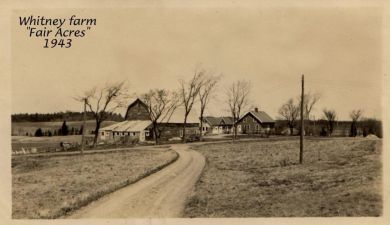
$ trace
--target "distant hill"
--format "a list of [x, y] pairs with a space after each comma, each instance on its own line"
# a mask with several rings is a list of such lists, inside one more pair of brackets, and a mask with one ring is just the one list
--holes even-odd
[[[39, 113], [35, 113], [31, 114], [27, 113], [15, 114], [11, 115], [11, 118], [12, 122], [51, 122], [72, 121], [82, 121], [83, 119], [83, 114], [82, 112], [78, 112], [66, 111], [66, 112], [44, 113], [45, 114]], [[123, 121], [124, 119], [122, 115], [118, 113], [110, 113], [108, 116], [107, 120], [110, 121]], [[92, 113], [88, 112], [86, 118], [88, 120], [93, 120], [94, 118]]]

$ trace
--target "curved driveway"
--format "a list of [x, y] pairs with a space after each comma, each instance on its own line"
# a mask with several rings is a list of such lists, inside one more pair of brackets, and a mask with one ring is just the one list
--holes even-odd
[[166, 218], [181, 217], [186, 201], [190, 195], [205, 165], [205, 158], [199, 153], [190, 149], [188, 145], [182, 144], [172, 145], [172, 149], [178, 152], [179, 156], [178, 160], [160, 171], [153, 174], [135, 183], [103, 197], [76, 211], [67, 218], [159, 218], [163, 217]]

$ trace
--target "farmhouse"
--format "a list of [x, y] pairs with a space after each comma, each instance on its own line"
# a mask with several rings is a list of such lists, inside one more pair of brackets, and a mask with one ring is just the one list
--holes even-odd
[[[147, 105], [138, 98], [128, 106], [125, 117], [125, 121], [117, 123], [107, 127], [101, 128], [99, 131], [99, 136], [102, 141], [136, 139], [141, 142], [146, 141], [152, 141], [154, 136], [152, 123], [149, 117]], [[161, 121], [157, 124], [160, 131], [160, 140], [167, 140], [173, 138], [179, 138], [183, 136], [184, 116], [184, 109], [179, 107], [172, 115], [169, 121]], [[199, 133], [199, 121], [195, 115], [195, 111], [194, 110], [188, 115], [186, 127], [186, 135], [193, 135]]]
[[267, 133], [274, 129], [275, 124], [275, 120], [270, 117], [267, 113], [263, 111], [259, 111], [258, 108], [255, 108], [254, 111], [250, 111], [248, 112], [237, 121], [237, 125], [238, 131], [239, 133], [248, 134], [262, 134]]
[[207, 116], [203, 118], [202, 130], [201, 128], [203, 134], [227, 134], [232, 133], [233, 122], [233, 118], [231, 117], [217, 117]]

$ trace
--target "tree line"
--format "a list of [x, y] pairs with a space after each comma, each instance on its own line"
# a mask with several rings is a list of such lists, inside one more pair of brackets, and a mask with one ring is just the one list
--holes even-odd
[[[15, 114], [11, 115], [11, 121], [14, 122], [58, 122], [66, 120], [67, 121], [81, 121], [83, 118], [83, 114], [82, 112], [78, 112], [66, 111], [66, 112], [44, 113], [23, 113]], [[123, 117], [121, 114], [113, 112], [109, 112], [111, 113], [108, 113], [107, 120], [116, 121], [123, 121]], [[92, 112], [87, 112], [86, 116], [87, 120], [93, 120], [94, 116]]]
[[[310, 92], [304, 95], [303, 110], [303, 119], [307, 125], [304, 128], [305, 135], [313, 135], [313, 124], [321, 127], [320, 128], [319, 136], [333, 136], [338, 119], [336, 110], [327, 108], [322, 108], [322, 117], [316, 120], [316, 119], [310, 115], [316, 104], [320, 99], [320, 94], [316, 93], [310, 93]], [[382, 137], [382, 126], [381, 121], [370, 118], [365, 118], [363, 115], [363, 110], [359, 109], [350, 111], [349, 116], [351, 120], [348, 124], [350, 125], [349, 132], [349, 137], [355, 137], [359, 135], [358, 130], [362, 130], [361, 135], [366, 136], [369, 134], [374, 134], [379, 137]], [[301, 101], [298, 96], [296, 99], [292, 98], [289, 99], [280, 107], [278, 112], [282, 119], [286, 122], [290, 135], [294, 135], [294, 130], [298, 129], [299, 127], [298, 121], [301, 119], [299, 114], [301, 106]]]

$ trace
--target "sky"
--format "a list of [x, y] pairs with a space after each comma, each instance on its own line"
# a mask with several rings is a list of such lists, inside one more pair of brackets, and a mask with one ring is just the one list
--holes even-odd
[[[295, 8], [161, 8], [139, 8], [82, 10], [18, 11], [14, 13], [15, 24], [12, 31], [12, 113], [46, 113], [70, 110], [81, 111], [83, 106], [72, 98], [95, 86], [125, 80], [130, 93], [136, 96], [155, 88], [174, 90], [179, 87], [178, 79], [189, 79], [198, 66], [223, 76], [205, 113], [215, 116], [229, 115], [225, 101], [225, 90], [233, 81], [246, 80], [251, 83], [250, 103], [269, 114], [274, 118], [278, 118], [278, 108], [291, 97], [295, 99], [300, 95], [301, 75], [305, 74], [305, 91], [313, 93], [320, 93], [321, 97], [312, 114], [317, 118], [321, 118], [323, 108], [335, 109], [340, 120], [348, 119], [349, 112], [354, 109], [363, 109], [366, 117], [381, 118], [382, 44], [381, 36], [382, 26], [381, 10], [377, 8], [311, 8], [307, 7]], [[84, 38], [73, 39], [73, 47], [66, 49], [44, 49], [42, 39], [28, 37], [26, 29], [17, 25], [19, 15], [27, 16], [31, 14], [59, 18], [67, 18], [74, 14], [82, 18], [97, 18], [97, 25], [91, 28]], [[126, 110], [121, 108], [120, 113], [124, 114]]]

